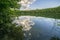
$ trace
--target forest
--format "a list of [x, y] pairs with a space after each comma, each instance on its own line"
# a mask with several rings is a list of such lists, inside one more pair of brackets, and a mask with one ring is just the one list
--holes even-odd
[[21, 11], [23, 10], [19, 11], [20, 10], [16, 11], [16, 12], [18, 16], [22, 15], [26, 16], [24, 15], [32, 16], [36, 16], [47, 17], [51, 18], [60, 19], [60, 6], [53, 8], [41, 9], [31, 10], [27, 10]]

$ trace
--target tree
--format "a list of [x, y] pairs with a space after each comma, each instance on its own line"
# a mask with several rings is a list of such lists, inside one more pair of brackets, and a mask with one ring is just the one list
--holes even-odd
[[13, 11], [9, 8], [17, 8], [19, 6], [17, 4], [18, 0], [0, 0], [0, 40], [22, 40], [23, 38], [23, 36], [22, 27], [15, 27], [15, 24], [10, 23], [12, 22], [12, 19], [11, 18], [15, 16], [15, 11]]

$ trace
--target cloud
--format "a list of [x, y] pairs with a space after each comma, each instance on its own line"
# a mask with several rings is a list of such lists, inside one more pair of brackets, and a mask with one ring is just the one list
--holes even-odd
[[22, 1], [18, 2], [18, 4], [21, 4], [21, 8], [26, 9], [28, 9], [29, 8], [31, 4], [32, 4], [37, 0], [20, 0]]

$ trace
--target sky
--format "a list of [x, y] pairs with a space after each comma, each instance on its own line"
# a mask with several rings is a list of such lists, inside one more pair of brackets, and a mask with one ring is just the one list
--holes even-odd
[[60, 0], [36, 0], [32, 5], [31, 3], [30, 8], [33, 9], [42, 9], [54, 7], [60, 6]]

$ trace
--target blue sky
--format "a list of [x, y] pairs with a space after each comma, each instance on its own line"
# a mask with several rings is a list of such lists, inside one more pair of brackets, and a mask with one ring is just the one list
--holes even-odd
[[33, 9], [41, 9], [54, 7], [60, 6], [60, 0], [36, 0], [36, 2], [35, 2], [32, 4], [31, 4], [30, 8]]

